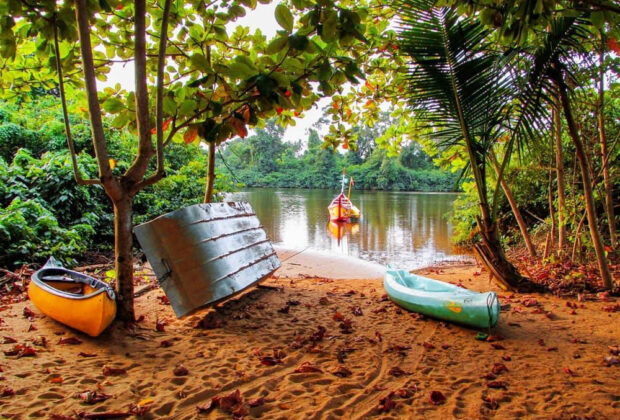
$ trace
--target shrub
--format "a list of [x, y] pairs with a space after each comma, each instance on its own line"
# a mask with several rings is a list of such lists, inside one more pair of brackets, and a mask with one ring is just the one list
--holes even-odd
[[0, 210], [0, 246], [3, 250], [3, 254], [0, 258], [0, 265], [17, 266], [25, 263], [36, 262], [42, 263], [52, 255], [68, 263], [85, 252], [91, 238], [95, 233], [91, 226], [84, 224], [75, 225], [70, 229], [65, 229], [59, 226], [58, 221], [51, 212], [40, 203], [35, 200], [24, 200], [17, 198], [10, 203], [8, 207]]

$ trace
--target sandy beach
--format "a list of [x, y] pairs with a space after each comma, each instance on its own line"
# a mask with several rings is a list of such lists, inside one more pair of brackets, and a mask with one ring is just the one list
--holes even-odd
[[544, 295], [514, 295], [498, 290], [481, 267], [474, 264], [449, 265], [420, 270], [421, 274], [480, 291], [497, 290], [503, 309], [498, 325], [484, 341], [476, 338], [479, 331], [430, 319], [402, 310], [386, 299], [379, 267], [347, 260], [345, 264], [335, 264], [316, 254], [279, 250], [284, 267], [247, 293], [177, 320], [160, 289], [151, 290], [136, 299], [137, 322], [132, 325], [115, 324], [95, 340], [43, 316], [29, 301], [0, 306], [0, 417], [14, 419], [41, 418], [114, 418], [128, 417], [184, 419], [199, 418], [329, 419], [370, 418], [394, 419], [413, 418], [492, 418], [615, 419], [620, 414], [620, 372], [618, 349], [620, 344], [619, 301], [603, 294], [566, 298]]

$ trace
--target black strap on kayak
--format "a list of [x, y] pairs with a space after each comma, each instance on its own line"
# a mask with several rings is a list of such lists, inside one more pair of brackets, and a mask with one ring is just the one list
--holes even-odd
[[492, 312], [491, 314], [493, 304], [494, 304], [497, 299], [497, 297], [496, 293], [491, 292], [487, 297], [486, 302], [487, 306], [487, 310], [489, 319], [489, 323], [488, 328], [489, 335], [492, 335], [491, 334]]

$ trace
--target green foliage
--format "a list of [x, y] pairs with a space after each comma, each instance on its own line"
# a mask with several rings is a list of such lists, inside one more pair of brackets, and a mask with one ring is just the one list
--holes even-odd
[[23, 200], [17, 197], [5, 208], [0, 208], [0, 246], [3, 250], [0, 265], [7, 266], [13, 266], [35, 262], [42, 262], [50, 256], [54, 256], [70, 263], [75, 258], [80, 256], [87, 248], [90, 239], [95, 233], [93, 228], [87, 224], [74, 224], [70, 230], [61, 227], [51, 211], [35, 200]]
[[239, 182], [251, 187], [318, 188], [338, 189], [340, 185], [342, 169], [346, 168], [348, 176], [354, 177], [355, 189], [372, 190], [431, 191], [452, 191], [456, 183], [456, 176], [435, 166], [428, 155], [415, 144], [410, 144], [404, 147], [402, 156], [391, 156], [387, 150], [376, 148], [375, 139], [381, 134], [381, 130], [355, 128], [359, 141], [357, 146], [362, 146], [363, 154], [359, 148], [340, 153], [329, 147], [325, 148], [317, 132], [311, 129], [308, 137], [306, 150], [301, 152], [302, 143], [286, 143], [281, 140], [282, 131], [275, 128], [272, 122], [268, 122], [265, 129], [258, 130], [256, 134], [245, 141], [234, 141], [229, 143], [222, 153], [224, 158], [219, 167], [220, 173], [231, 173]]
[[12, 123], [5, 123], [0, 126], [0, 157], [7, 161], [11, 161], [19, 148], [26, 148], [37, 155], [41, 154], [43, 150], [43, 145], [39, 142], [35, 133], [16, 124]]
[[[79, 186], [75, 181], [64, 133], [64, 125], [58, 125], [59, 106], [45, 97], [39, 101], [23, 103], [18, 107], [4, 109], [3, 118], [10, 122], [1, 125], [15, 131], [29, 133], [29, 148], [18, 148], [7, 160], [0, 156], [0, 245], [5, 251], [0, 259], [0, 266], [12, 266], [24, 263], [42, 263], [50, 254], [69, 263], [84, 256], [84, 252], [109, 249], [113, 243], [113, 209], [101, 186]], [[166, 171], [169, 175], [159, 183], [142, 191], [135, 197], [134, 223], [141, 223], [163, 214], [191, 204], [203, 202], [206, 168], [206, 151], [195, 145], [171, 145]], [[130, 135], [111, 128], [106, 121], [111, 153], [118, 161], [119, 167], [129, 165], [135, 143]], [[89, 177], [97, 177], [97, 165], [94, 157], [89, 153], [93, 146], [84, 141], [81, 146], [85, 149], [78, 155], [78, 164], [82, 173]], [[218, 171], [215, 188], [217, 198], [234, 187], [228, 177]], [[87, 120], [75, 118], [72, 126], [90, 142]], [[33, 115], [41, 108], [38, 131], [34, 131]], [[22, 139], [11, 143], [12, 148], [23, 146]], [[16, 125], [15, 121], [29, 126]]]

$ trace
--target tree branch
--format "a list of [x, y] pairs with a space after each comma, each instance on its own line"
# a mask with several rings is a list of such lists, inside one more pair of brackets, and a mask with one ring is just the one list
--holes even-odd
[[164, 155], [163, 150], [164, 146], [163, 133], [163, 99], [164, 77], [164, 72], [166, 53], [168, 22], [171, 4], [171, 0], [165, 0], [162, 22], [159, 50], [157, 77], [156, 104], [156, 134], [157, 138], [156, 142], [157, 170], [153, 175], [137, 183], [133, 188], [136, 192], [147, 186], [152, 185], [165, 176], [164, 166]]
[[61, 99], [66, 135], [67, 144], [70, 152], [75, 180], [78, 185], [101, 185], [100, 181], [96, 179], [83, 179], [78, 166], [77, 158], [71, 132], [64, 85], [62, 67], [60, 56], [58, 37], [58, 33], [56, 23], [56, 17], [54, 16], [53, 28], [56, 66], [57, 70], [60, 95]]
[[146, 61], [146, 0], [135, 0], [134, 4], [135, 10], [135, 25], [134, 29], [135, 57], [136, 118], [138, 135], [138, 150], [136, 158], [130, 167], [126, 172], [124, 177], [133, 191], [136, 184], [142, 179], [148, 168], [149, 161], [154, 152], [151, 137], [149, 115], [149, 98], [147, 82]]
[[76, 17], [80, 42], [80, 46], [83, 63], [84, 78], [89, 110], [94, 149], [98, 164], [100, 179], [106, 191], [112, 200], [118, 200], [122, 195], [122, 190], [120, 185], [114, 177], [110, 166], [108, 153], [105, 141], [105, 137], [100, 109], [96, 84], [96, 76], [94, 68], [92, 47], [90, 39], [90, 29], [88, 19], [88, 12], [86, 0], [75, 0], [76, 12]]

